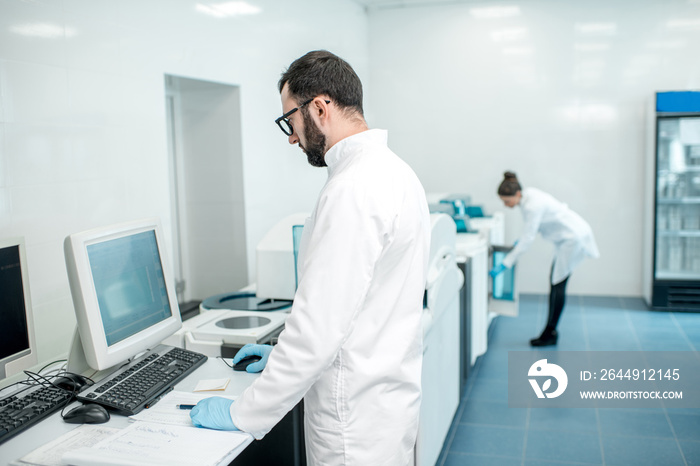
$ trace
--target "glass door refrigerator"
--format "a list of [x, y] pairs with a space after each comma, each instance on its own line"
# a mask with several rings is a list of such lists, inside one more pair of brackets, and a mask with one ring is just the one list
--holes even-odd
[[648, 300], [651, 307], [658, 310], [691, 311], [700, 312], [700, 92], [657, 92], [653, 122], [655, 138], [653, 161], [654, 190], [653, 211], [653, 254], [651, 262], [651, 287]]

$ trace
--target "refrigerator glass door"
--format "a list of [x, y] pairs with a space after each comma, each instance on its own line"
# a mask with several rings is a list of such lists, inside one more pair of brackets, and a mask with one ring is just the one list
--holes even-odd
[[663, 280], [700, 280], [700, 116], [694, 117], [660, 117], [657, 121], [657, 171], [655, 257], [655, 278]]

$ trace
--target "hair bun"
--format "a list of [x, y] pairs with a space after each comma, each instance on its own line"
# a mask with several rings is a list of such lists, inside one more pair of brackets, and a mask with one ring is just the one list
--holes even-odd
[[515, 173], [508, 171], [504, 173], [504, 179], [507, 180], [517, 180], [517, 177]]

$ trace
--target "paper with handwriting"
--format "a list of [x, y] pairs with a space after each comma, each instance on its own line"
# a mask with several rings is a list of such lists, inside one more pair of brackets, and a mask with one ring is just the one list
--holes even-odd
[[214, 466], [231, 457], [233, 452], [246, 445], [253, 439], [249, 434], [239, 432], [221, 431], [140, 421], [133, 424], [89, 448], [83, 448], [65, 453], [62, 459], [65, 463], [78, 466], [124, 465], [129, 466], [153, 465], [160, 466]]

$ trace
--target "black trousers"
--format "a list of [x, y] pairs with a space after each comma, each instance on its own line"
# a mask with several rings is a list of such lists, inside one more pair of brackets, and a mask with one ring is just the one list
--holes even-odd
[[556, 328], [564, 308], [566, 297], [565, 295], [566, 287], [569, 277], [568, 275], [564, 280], [556, 284], [552, 284], [551, 287], [549, 299], [549, 309], [548, 318], [545, 331], [553, 332]]

